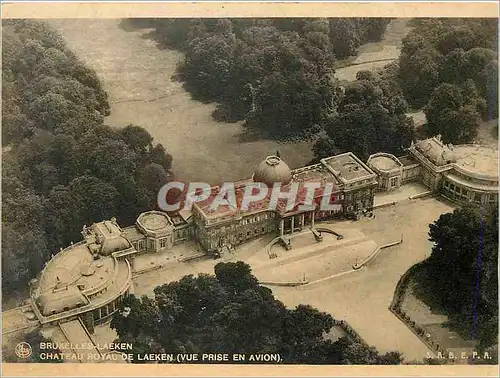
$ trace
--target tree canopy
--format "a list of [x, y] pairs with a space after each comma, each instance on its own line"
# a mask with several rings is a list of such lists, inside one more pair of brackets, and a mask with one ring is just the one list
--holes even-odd
[[159, 42], [168, 47], [182, 49], [185, 53], [185, 59], [180, 66], [180, 72], [188, 89], [196, 100], [219, 103], [213, 117], [227, 121], [244, 120], [246, 126], [256, 129], [264, 136], [283, 139], [302, 136], [313, 131], [326, 120], [338, 103], [341, 94], [338, 82], [334, 75], [334, 61], [354, 55], [361, 43], [379, 40], [390, 20], [381, 18], [317, 19], [215, 19], [129, 20], [137, 27], [155, 27], [155, 35]]
[[[17, 339], [26, 342], [32, 347], [32, 352], [30, 356], [22, 359], [17, 356], [14, 351], [14, 345], [8, 345], [8, 347], [3, 349], [3, 361], [11, 363], [64, 363], [64, 357], [62, 352], [57, 348], [55, 349], [51, 347], [47, 348], [41, 348], [41, 344], [44, 343], [54, 345], [53, 341], [47, 338], [42, 334], [41, 330], [37, 328], [37, 329], [30, 331]], [[51, 358], [42, 358], [42, 353], [44, 353], [51, 356]]]
[[412, 20], [413, 28], [404, 39], [399, 62], [399, 80], [405, 96], [410, 105], [415, 108], [424, 108], [429, 125], [429, 134], [441, 133], [447, 142], [461, 143], [473, 140], [481, 119], [498, 119], [498, 60], [497, 53], [498, 23], [496, 19], [418, 19]]
[[120, 129], [104, 125], [104, 117], [110, 113], [107, 97], [94, 71], [84, 66], [66, 46], [61, 36], [45, 23], [31, 20], [8, 20], [3, 23], [3, 85], [2, 140], [5, 151], [2, 155], [2, 217], [3, 233], [2, 244], [3, 288], [7, 292], [21, 288], [37, 274], [51, 255], [71, 242], [79, 240], [82, 225], [115, 216], [120, 223], [127, 225], [134, 221], [138, 213], [156, 207], [157, 190], [171, 177], [170, 171], [172, 158], [161, 145], [153, 145], [153, 138], [141, 126], [129, 125]]
[[307, 305], [300, 305], [293, 309], [288, 309], [275, 297], [270, 289], [261, 285], [251, 273], [250, 265], [240, 262], [220, 263], [215, 266], [215, 275], [201, 274], [197, 276], [189, 275], [179, 280], [154, 288], [154, 298], [129, 296], [123, 302], [119, 311], [113, 316], [111, 327], [115, 329], [121, 342], [133, 342], [133, 354], [156, 353], [204, 353], [208, 351], [216, 353], [240, 354], [261, 353], [279, 353], [284, 363], [307, 364], [398, 364], [403, 360], [397, 351], [380, 356], [375, 349], [346, 338], [333, 342], [325, 337], [335, 323], [332, 316]]
[[431, 285], [442, 306], [456, 316], [458, 321], [466, 329], [471, 331], [470, 335], [477, 338], [479, 349], [485, 348], [497, 343], [498, 329], [498, 210], [496, 206], [486, 208], [475, 205], [470, 205], [457, 209], [452, 213], [442, 214], [437, 221], [430, 225], [429, 237], [434, 244], [431, 256], [427, 261], [426, 270], [431, 281], [425, 285]]
[[327, 120], [322, 125], [327, 135], [320, 138], [315, 144], [314, 149], [316, 159], [343, 152], [351, 151], [361, 158], [366, 159], [373, 153], [381, 151], [392, 153], [402, 153], [404, 147], [408, 145], [413, 138], [413, 120], [405, 114], [407, 110], [407, 104], [399, 89], [387, 77], [389, 69], [379, 72], [360, 71], [357, 75], [357, 80], [346, 85], [344, 92], [336, 112]]

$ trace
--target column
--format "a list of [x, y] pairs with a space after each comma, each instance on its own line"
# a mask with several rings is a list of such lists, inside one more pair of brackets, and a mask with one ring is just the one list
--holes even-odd
[[100, 307], [98, 310], [98, 318], [101, 319], [102, 317], [102, 312]]
[[304, 228], [305, 220], [305, 215], [303, 212], [301, 215], [301, 227]]
[[282, 218], [280, 221], [280, 236], [283, 236], [284, 232], [284, 221]]
[[311, 219], [311, 228], [314, 228], [315, 215], [315, 211], [312, 211], [311, 214], [312, 214]]
[[293, 234], [294, 230], [294, 224], [295, 216], [294, 214], [291, 218], [291, 231]]

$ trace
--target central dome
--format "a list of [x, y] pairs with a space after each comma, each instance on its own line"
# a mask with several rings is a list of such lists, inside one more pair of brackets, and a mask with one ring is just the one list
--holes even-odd
[[281, 183], [282, 185], [286, 185], [290, 183], [292, 179], [291, 171], [287, 164], [283, 161], [277, 156], [268, 156], [265, 160], [260, 163], [254, 173], [253, 178], [253, 182], [260, 182], [265, 184], [269, 187], [272, 187], [274, 183]]

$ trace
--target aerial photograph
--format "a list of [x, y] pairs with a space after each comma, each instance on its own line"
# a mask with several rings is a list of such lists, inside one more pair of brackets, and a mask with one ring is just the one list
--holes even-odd
[[373, 365], [498, 365], [498, 18], [108, 18], [2, 19], [2, 363]]

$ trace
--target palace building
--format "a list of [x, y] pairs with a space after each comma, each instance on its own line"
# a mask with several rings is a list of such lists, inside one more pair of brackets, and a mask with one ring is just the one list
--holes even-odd
[[[134, 225], [122, 229], [115, 219], [103, 221], [82, 229], [83, 240], [60, 251], [46, 265], [38, 277], [30, 282], [30, 304], [40, 324], [57, 324], [79, 319], [91, 333], [95, 325], [104, 322], [116, 311], [121, 301], [130, 291], [132, 280], [131, 262], [137, 255], [167, 252], [177, 244], [189, 240], [195, 240], [207, 254], [216, 254], [259, 236], [271, 233], [281, 236], [314, 226], [315, 221], [373, 209], [375, 192], [393, 190], [411, 181], [420, 181], [432, 191], [459, 202], [469, 201], [484, 204], [498, 202], [498, 151], [474, 145], [451, 146], [443, 144], [438, 136], [410, 144], [407, 155], [399, 157], [384, 153], [373, 154], [365, 164], [352, 153], [345, 153], [323, 159], [317, 164], [291, 170], [279, 156], [269, 156], [257, 166], [252, 177], [235, 183], [237, 207], [221, 206], [214, 209], [209, 206], [211, 198], [194, 204], [191, 211], [182, 210], [174, 214], [152, 211], [141, 214]], [[313, 198], [313, 206], [306, 210], [300, 210], [301, 196], [291, 207], [280, 201], [274, 210], [269, 207], [269, 195], [253, 203], [244, 211], [239, 204], [242, 200], [244, 184], [257, 181], [269, 185], [278, 182], [285, 188], [293, 183], [320, 183], [320, 187], [333, 186], [330, 201], [337, 206], [334, 210], [323, 211], [318, 204], [324, 194], [320, 189]], [[220, 188], [216, 186], [212, 188], [211, 196], [216, 196]]]
[[408, 150], [408, 155], [397, 158], [391, 154], [379, 153], [370, 156], [367, 164], [378, 176], [378, 190], [392, 190], [397, 188], [408, 181], [417, 180], [421, 182], [433, 192], [439, 193], [453, 201], [461, 203], [472, 202], [479, 204], [493, 204], [498, 202], [498, 149], [472, 144], [454, 146], [450, 144], [446, 145], [442, 142], [440, 136], [412, 143]]

